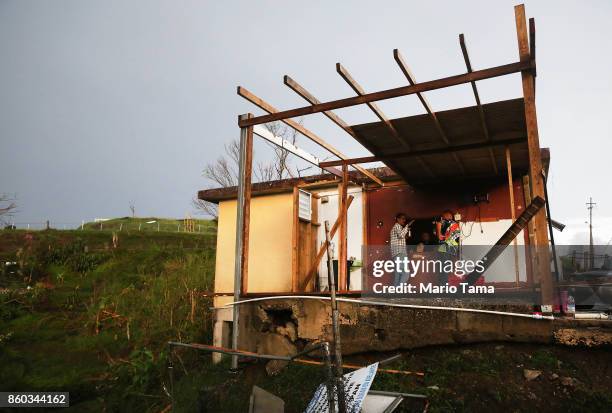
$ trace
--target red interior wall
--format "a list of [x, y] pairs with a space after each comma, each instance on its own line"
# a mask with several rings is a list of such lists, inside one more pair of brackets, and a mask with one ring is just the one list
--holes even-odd
[[[367, 198], [367, 245], [385, 245], [397, 213], [402, 212], [411, 218], [423, 219], [441, 215], [443, 211], [448, 209], [452, 211], [461, 213], [463, 221], [494, 221], [502, 219], [511, 219], [509, 192], [507, 181], [496, 181], [472, 183], [454, 184], [424, 188], [414, 188], [408, 185], [379, 188], [368, 191]], [[525, 207], [523, 188], [521, 179], [514, 179], [515, 212], [518, 217]], [[480, 209], [473, 201], [474, 195], [489, 193], [489, 202], [480, 203]], [[381, 227], [377, 224], [382, 221]]]

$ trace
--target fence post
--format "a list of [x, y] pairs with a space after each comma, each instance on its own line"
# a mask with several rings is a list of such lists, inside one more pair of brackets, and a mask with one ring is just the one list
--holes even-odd
[[120, 227], [119, 230], [121, 233], [123, 223], [120, 223]]

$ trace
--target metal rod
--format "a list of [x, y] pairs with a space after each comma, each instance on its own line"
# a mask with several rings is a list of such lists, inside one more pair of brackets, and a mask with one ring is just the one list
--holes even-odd
[[329, 221], [325, 220], [325, 231], [328, 260], [328, 282], [330, 289], [330, 300], [332, 312], [332, 326], [335, 360], [335, 370], [336, 386], [338, 398], [338, 407], [340, 413], [346, 413], [346, 406], [344, 394], [344, 389], [342, 365], [341, 342], [340, 336], [338, 307], [336, 299], [336, 290], [335, 277], [331, 252], [331, 245]]
[[169, 352], [168, 365], [169, 374], [170, 386], [171, 408], [171, 411], [174, 411], [174, 374], [173, 359], [173, 355], [172, 350], [171, 348]]
[[332, 364], [333, 366], [331, 355], [331, 353], [328, 342], [324, 342], [325, 364], [328, 378], [326, 382], [329, 408], [329, 412], [332, 413], [336, 412], [334, 394], [334, 385], [335, 379]]
[[212, 346], [194, 343], [168, 342], [168, 345], [172, 346], [176, 346], [196, 349], [204, 351], [215, 352], [236, 356], [249, 357], [274, 360], [291, 361], [299, 357], [320, 349], [324, 349], [327, 342], [320, 343], [306, 350], [297, 353], [291, 356], [270, 355], [251, 352], [240, 350], [227, 349], [222, 347]]
[[[234, 300], [240, 299], [241, 288], [242, 260], [242, 244], [243, 220], [245, 197], [246, 158], [247, 144], [247, 128], [241, 128], [240, 135], [239, 169], [238, 190], [235, 251], [234, 282]], [[237, 350], [238, 346], [239, 318], [239, 309], [234, 306], [232, 320], [232, 339], [231, 341], [232, 349]], [[237, 369], [238, 365], [238, 357], [233, 354], [231, 362], [231, 369]]]

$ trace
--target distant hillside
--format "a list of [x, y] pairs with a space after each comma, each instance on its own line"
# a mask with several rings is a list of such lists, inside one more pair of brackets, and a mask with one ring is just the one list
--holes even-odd
[[161, 218], [155, 217], [122, 217], [101, 221], [84, 223], [83, 229], [96, 230], [131, 231], [190, 232], [194, 232], [198, 233], [216, 231], [216, 222], [209, 219], [191, 219], [191, 228], [189, 222], [184, 219]]

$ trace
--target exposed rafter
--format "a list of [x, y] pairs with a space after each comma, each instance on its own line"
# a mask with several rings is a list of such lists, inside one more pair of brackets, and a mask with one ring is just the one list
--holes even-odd
[[441, 148], [435, 148], [403, 152], [382, 156], [372, 156], [346, 159], [335, 161], [325, 161], [320, 163], [319, 166], [340, 166], [346, 164], [352, 165], [361, 163], [382, 162], [397, 159], [403, 159], [421, 156], [439, 154], [452, 153], [471, 150], [489, 148], [499, 146], [505, 146], [522, 143], [526, 142], [526, 137], [505, 139], [500, 140], [474, 143], [459, 145], [446, 146]]
[[535, 69], [535, 61], [522, 60], [517, 62], [472, 72], [420, 83], [414, 85], [395, 88], [376, 92], [368, 93], [360, 96], [350, 97], [308, 106], [292, 109], [255, 117], [251, 119], [238, 119], [238, 126], [243, 127], [272, 122], [347, 107], [414, 94], [418, 92], [424, 92], [458, 85], [480, 80], [488, 79], [524, 71], [530, 71]]
[[[486, 121], [484, 110], [482, 106], [477, 88], [475, 81], [471, 81], [471, 85], [476, 102], [480, 121], [483, 131], [486, 142], [490, 140], [490, 137]], [[459, 34], [459, 40], [462, 52], [468, 73], [472, 73], [473, 71], [470, 60], [465, 41], [464, 34]], [[499, 173], [494, 153], [492, 148], [489, 148], [489, 155], [491, 162], [493, 168], [496, 175]]]
[[[334, 147], [312, 132], [291, 119], [282, 119], [280, 120], [311, 140], [327, 150], [341, 159], [345, 159], [347, 157]], [[263, 110], [271, 114], [278, 113], [277, 109], [262, 99], [258, 97], [249, 91], [242, 87], [237, 87], [237, 93], [242, 97], [259, 107]], [[357, 166], [356, 169], [380, 185], [383, 185], [383, 182], [373, 174], [362, 167]]]
[[[394, 137], [403, 145], [406, 150], [410, 150], [410, 144], [404, 137], [400, 135], [394, 126], [378, 106], [373, 102], [368, 102], [367, 105], [386, 126]], [[359, 96], [362, 96], [366, 94], [364, 89], [359, 84], [340, 63], [336, 63], [336, 70], [340, 75]], [[422, 158], [418, 157], [417, 159], [421, 166], [423, 168], [427, 171], [429, 175], [434, 176], [436, 175]]]
[[[283, 138], [275, 135], [264, 126], [262, 125], [255, 125], [253, 128], [253, 133], [259, 136], [265, 140], [287, 151], [309, 163], [318, 167], [321, 160], [303, 149], [296, 146], [294, 144]], [[336, 168], [330, 167], [323, 167], [321, 168], [337, 176], [342, 177], [342, 171]]]
[[[284, 83], [290, 88], [303, 98], [310, 103], [314, 105], [321, 102], [313, 95], [309, 92], [302, 86], [289, 76], [285, 74], [284, 79]], [[322, 113], [339, 126], [354, 138], [358, 138], [355, 132], [345, 121], [332, 111], [326, 111]], [[390, 163], [391, 169], [394, 169], [394, 165]]]
[[[431, 118], [442, 141], [450, 146], [450, 142], [443, 129], [435, 113], [431, 108], [423, 93], [415, 93]], [[416, 83], [414, 76], [406, 63], [398, 49], [394, 49], [393, 54], [394, 54], [394, 58], [411, 86], [415, 85]], [[456, 153], [451, 153], [452, 157], [462, 173], [465, 173], [465, 169], [461, 161]]]
[[[289, 76], [285, 74], [284, 79], [284, 84], [295, 92], [311, 104], [314, 105], [321, 103], [316, 97], [309, 92], [302, 86]], [[357, 137], [355, 133], [349, 125], [342, 119], [338, 115], [331, 111], [325, 111], [322, 113], [344, 130], [353, 137]]]

